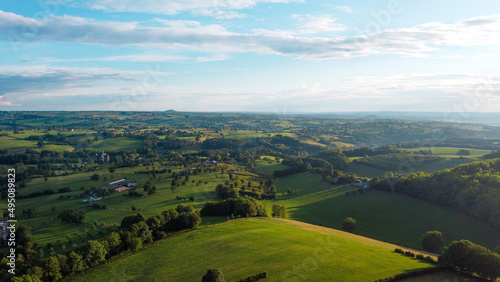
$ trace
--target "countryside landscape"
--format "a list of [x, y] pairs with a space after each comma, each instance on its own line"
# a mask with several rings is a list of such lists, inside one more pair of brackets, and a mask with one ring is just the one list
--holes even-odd
[[103, 281], [232, 282], [275, 281], [352, 282], [500, 282], [500, 17], [499, 1], [447, 0], [313, 0], [1, 0], [0, 9], [0, 282], [99, 282]]
[[[162, 277], [171, 281], [198, 281], [211, 269], [218, 269], [228, 281], [244, 279], [264, 273], [268, 280], [355, 281], [372, 281], [407, 275], [423, 281], [446, 279], [456, 281], [495, 280], [498, 276], [500, 226], [499, 205], [500, 128], [496, 126], [446, 122], [399, 121], [382, 117], [351, 117], [225, 113], [195, 113], [170, 111], [162, 112], [2, 112], [1, 155], [3, 183], [8, 183], [8, 169], [15, 169], [15, 207], [17, 230], [16, 279], [49, 281], [152, 280]], [[453, 264], [472, 255], [476, 247], [484, 268]], [[471, 249], [456, 251], [450, 261], [445, 261], [446, 250], [459, 242], [471, 244]], [[2, 281], [11, 279], [7, 258], [9, 248], [3, 247]], [[4, 218], [9, 218], [8, 185], [2, 187], [2, 208]], [[427, 232], [439, 234], [437, 243], [422, 244]], [[443, 139], [428, 138], [439, 133]]]

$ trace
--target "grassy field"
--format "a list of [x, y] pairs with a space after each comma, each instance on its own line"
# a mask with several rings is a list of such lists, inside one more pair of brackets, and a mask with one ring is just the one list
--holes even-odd
[[7, 149], [14, 153], [21, 153], [25, 152], [26, 149], [36, 149], [37, 147], [37, 142], [20, 139], [18, 139], [12, 136], [2, 136], [0, 137], [1, 149]]
[[[443, 155], [445, 159], [423, 164], [410, 164], [404, 167], [404, 171], [400, 171], [400, 173], [405, 174], [422, 171], [427, 173], [431, 173], [442, 170], [446, 169], [450, 169], [462, 164], [473, 162], [478, 160], [476, 159], [483, 155], [478, 155], [474, 158], [465, 157], [461, 158], [459, 156], [451, 155]], [[371, 167], [366, 165], [355, 163], [350, 163], [347, 168], [345, 172], [356, 173], [359, 177], [364, 177], [371, 178], [378, 177], [383, 178], [388, 171], [383, 170], [378, 168]], [[356, 158], [351, 158], [349, 159], [353, 160]]]
[[477, 159], [486, 154], [491, 153], [491, 150], [473, 149], [466, 148], [450, 147], [416, 147], [418, 148], [405, 149], [401, 149], [401, 151], [407, 151], [412, 152], [424, 150], [423, 151], [431, 150], [432, 154], [449, 158], [455, 158], [459, 157], [458, 152], [461, 149], [470, 151], [472, 153], [469, 155], [464, 156], [464, 157], [472, 159]]
[[349, 163], [348, 168], [347, 166], [346, 172], [352, 173], [356, 173], [359, 177], [374, 178], [376, 177], [383, 178], [387, 172], [381, 169], [375, 168], [361, 164], [353, 163]]
[[[81, 199], [59, 200], [59, 195], [80, 195], [83, 191], [79, 190], [81, 186], [88, 188], [94, 187], [99, 188], [113, 181], [125, 178], [143, 185], [149, 178], [148, 174], [142, 173], [138, 174], [134, 172], [145, 171], [145, 167], [141, 166], [133, 168], [117, 168], [111, 180], [111, 174], [107, 171], [99, 171], [59, 177], [50, 177], [46, 183], [43, 178], [36, 178], [27, 183], [26, 187], [19, 190], [20, 194], [24, 195], [37, 191], [43, 191], [47, 189], [57, 190], [68, 185], [72, 186], [73, 192], [23, 199], [18, 202], [18, 215], [21, 224], [37, 228], [48, 223], [55, 218], [60, 211], [71, 208], [84, 208], [86, 219], [82, 225], [64, 224], [59, 222], [34, 233], [35, 238], [41, 247], [50, 242], [55, 244], [56, 240], [61, 238], [66, 242], [65, 235], [75, 236], [75, 232], [83, 233], [84, 228], [91, 230], [91, 224], [95, 221], [107, 224], [114, 223], [119, 224], [122, 218], [128, 215], [138, 213], [131, 210], [135, 207], [148, 217], [169, 209], [176, 208], [178, 204], [191, 205], [200, 210], [205, 202], [211, 200], [219, 200], [214, 193], [215, 186], [228, 180], [228, 174], [214, 173], [204, 173], [196, 175], [190, 175], [188, 183], [180, 186], [174, 193], [170, 190], [172, 178], [170, 174], [157, 174], [157, 178], [150, 180], [157, 188], [157, 193], [150, 195], [145, 195], [141, 198], [125, 196], [127, 192], [114, 194], [100, 202], [108, 208], [104, 210], [87, 208], [81, 203]], [[233, 174], [242, 179], [258, 179], [256, 175], [242, 171]], [[35, 218], [29, 218], [21, 213], [22, 209], [36, 208]], [[97, 181], [90, 180], [90, 176], [95, 173], [101, 174], [101, 179]], [[51, 208], [57, 205], [58, 212], [52, 213]], [[189, 201], [190, 196], [195, 198], [194, 202]], [[228, 165], [228, 170], [237, 168]], [[172, 167], [173, 171], [177, 171], [181, 169]], [[2, 203], [0, 207], [5, 208], [6, 203]], [[186, 199], [179, 200], [175, 197], [181, 197]], [[137, 191], [143, 192], [140, 186]], [[220, 221], [220, 219], [215, 219], [211, 221]], [[201, 180], [200, 185], [196, 184]]]
[[272, 176], [275, 170], [283, 170], [288, 168], [288, 166], [284, 165], [283, 164], [274, 162], [270, 163], [268, 161], [262, 160], [256, 160], [257, 166], [259, 173], [268, 176]]
[[91, 149], [95, 150], [99, 150], [103, 149], [106, 151], [114, 151], [127, 150], [131, 150], [139, 148], [142, 144], [142, 141], [138, 140], [131, 139], [123, 137], [123, 138], [106, 139], [95, 142], [92, 144]]
[[432, 173], [438, 171], [440, 171], [446, 169], [450, 169], [462, 164], [470, 163], [474, 161], [476, 161], [476, 159], [466, 158], [461, 158], [457, 157], [455, 158], [446, 158], [446, 159], [433, 162], [414, 167], [416, 168], [411, 172], [422, 171], [428, 173]]
[[[421, 248], [421, 238], [424, 233], [431, 230], [437, 230], [442, 232], [448, 245], [453, 240], [467, 239], [489, 248], [493, 248], [499, 244], [500, 232], [474, 219], [449, 209], [430, 204], [420, 200], [400, 195], [373, 191], [347, 196], [345, 191], [352, 191], [354, 187], [341, 185], [333, 186], [321, 180], [321, 175], [302, 173], [278, 179], [276, 185], [279, 195], [278, 202], [288, 207], [289, 218], [300, 221], [340, 229], [344, 217], [353, 217], [357, 222], [357, 234], [414, 248]], [[290, 187], [297, 192], [291, 195], [281, 195]], [[269, 202], [268, 207], [273, 205]]]
[[267, 218], [256, 218], [239, 220], [229, 222], [178, 234], [164, 240], [141, 252], [104, 266], [89, 275], [80, 278], [75, 281], [106, 281], [113, 280], [142, 281], [156, 280], [159, 276], [164, 281], [199, 281], [208, 268], [217, 268], [221, 270], [228, 281], [236, 281], [266, 271], [269, 276], [266, 281], [296, 280], [321, 281], [369, 281], [416, 269], [430, 267], [430, 265], [392, 252], [383, 242], [375, 243], [370, 240], [364, 241], [358, 237], [347, 234], [341, 237], [301, 228], [298, 224], [289, 224], [285, 221]]

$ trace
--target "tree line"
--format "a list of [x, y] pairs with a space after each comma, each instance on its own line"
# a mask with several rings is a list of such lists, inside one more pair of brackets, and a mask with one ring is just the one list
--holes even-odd
[[[17, 247], [18, 253], [16, 264], [16, 276], [12, 277], [6, 272], [7, 266], [6, 258], [2, 259], [0, 277], [1, 281], [23, 281], [58, 281], [64, 277], [82, 272], [97, 265], [101, 264], [111, 257], [128, 250], [135, 252], [140, 250], [146, 244], [165, 238], [167, 234], [176, 231], [195, 228], [201, 221], [199, 214], [193, 209], [180, 208], [172, 209], [146, 219], [141, 213], [127, 216], [122, 219], [119, 232], [113, 232], [101, 240], [90, 240], [66, 254], [53, 255], [45, 259], [41, 255], [37, 255], [41, 250], [37, 251], [37, 244], [28, 227], [20, 226], [16, 231]], [[80, 216], [71, 212], [63, 212], [62, 217], [70, 217], [72, 222], [74, 217]]]

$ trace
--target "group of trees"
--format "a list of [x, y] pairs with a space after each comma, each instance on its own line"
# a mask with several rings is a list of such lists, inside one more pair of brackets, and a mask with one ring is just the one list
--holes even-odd
[[85, 213], [82, 211], [76, 211], [73, 209], [66, 209], [58, 215], [58, 218], [62, 220], [61, 221], [68, 223], [83, 223], [83, 221], [85, 218]]
[[224, 199], [231, 198], [237, 198], [241, 196], [248, 196], [257, 199], [276, 199], [277, 193], [276, 188], [272, 179], [266, 181], [262, 181], [258, 182], [258, 185], [249, 180], [246, 184], [242, 179], [239, 181], [231, 176], [232, 175], [230, 172], [230, 179], [233, 178], [233, 182], [228, 181], [224, 184], [218, 184], [215, 189], [216, 195]]
[[250, 197], [240, 197], [235, 199], [231, 198], [218, 202], [210, 201], [205, 203], [203, 207], [200, 211], [201, 216], [229, 216], [250, 217], [254, 217], [258, 216], [263, 217], [267, 216], [265, 208], [254, 199]]
[[423, 172], [409, 174], [405, 177], [379, 179], [375, 177], [370, 183], [370, 187], [379, 190], [400, 193], [436, 204], [457, 209], [482, 221], [486, 222], [495, 227], [500, 227], [500, 159], [482, 161], [461, 165], [450, 170], [439, 171], [432, 174], [421, 173]]
[[[218, 269], [208, 269], [206, 273], [202, 278], [202, 282], [224, 282], [226, 281], [224, 276], [222, 272]], [[251, 276], [244, 279], [239, 280], [238, 282], [251, 282], [260, 281], [258, 280], [264, 279], [268, 277], [268, 273], [267, 272], [263, 272], [256, 275]]]
[[274, 204], [272, 207], [272, 217], [281, 218], [286, 218], [287, 216], [287, 208], [284, 206], [280, 204]]
[[143, 244], [147, 244], [159, 239], [165, 238], [168, 233], [196, 227], [201, 221], [200, 216], [195, 211], [185, 212], [183, 208], [181, 212], [171, 209], [146, 219], [142, 214], [130, 215], [122, 219], [119, 233], [114, 232], [110, 233], [107, 237], [101, 240], [90, 240], [67, 254], [63, 254], [53, 255], [44, 260], [41, 256], [35, 256], [37, 245], [31, 234], [30, 229], [25, 226], [20, 226], [16, 232], [16, 237], [21, 257], [18, 254], [18, 259], [16, 267], [17, 281], [57, 281], [68, 275], [78, 273], [102, 263], [107, 259], [126, 250], [137, 251], [143, 247]]
[[485, 279], [490, 279], [494, 282], [500, 275], [500, 254], [491, 251], [479, 245], [473, 243], [467, 240], [453, 241], [449, 246], [445, 248], [443, 254], [439, 258], [438, 262], [443, 266], [460, 272], [472, 275], [477, 275]]

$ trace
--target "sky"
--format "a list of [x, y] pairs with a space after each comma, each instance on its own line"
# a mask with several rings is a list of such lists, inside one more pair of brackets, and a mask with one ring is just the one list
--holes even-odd
[[0, 8], [0, 110], [13, 111], [63, 110], [72, 111], [102, 110], [121, 111], [240, 111], [285, 113], [306, 112], [358, 112], [363, 111], [444, 112], [500, 112], [500, 2], [493, 0], [419, 0], [328, 1], [318, 0], [179, 0], [168, 1], [147, 0], [1, 0]]

